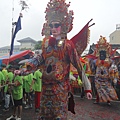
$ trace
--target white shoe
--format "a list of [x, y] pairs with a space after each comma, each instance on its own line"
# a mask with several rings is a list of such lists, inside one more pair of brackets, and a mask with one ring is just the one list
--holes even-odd
[[19, 117], [15, 120], [21, 120], [21, 118]]
[[26, 105], [26, 101], [23, 101], [23, 104]]
[[31, 105], [27, 105], [23, 108], [28, 109], [32, 109], [33, 105], [32, 107], [32, 103]]
[[27, 105], [23, 108], [28, 109], [31, 107], [28, 105]]
[[17, 116], [15, 116], [11, 115], [10, 117], [5, 120], [9, 120], [13, 118], [16, 119], [17, 119]]

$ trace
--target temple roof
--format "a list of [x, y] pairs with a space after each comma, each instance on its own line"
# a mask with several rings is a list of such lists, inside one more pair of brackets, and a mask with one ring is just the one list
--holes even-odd
[[22, 39], [16, 41], [21, 43], [26, 42], [31, 42], [36, 44], [38, 42], [29, 37]]

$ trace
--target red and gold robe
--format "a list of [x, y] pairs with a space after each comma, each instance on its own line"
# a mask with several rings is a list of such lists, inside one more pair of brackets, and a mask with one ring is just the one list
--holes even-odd
[[[77, 70], [80, 77], [84, 76], [83, 75], [82, 70], [83, 69], [81, 63], [79, 59], [78, 54], [71, 40], [54, 40], [54, 38], [50, 37], [51, 38], [46, 38], [43, 40], [42, 49], [42, 58], [43, 60], [39, 60], [41, 59], [41, 55], [39, 58], [39, 56], [34, 59], [35, 63], [38, 61], [38, 64], [35, 65], [41, 65], [41, 68], [43, 72], [42, 81], [42, 93], [40, 110], [39, 119], [42, 120], [67, 120], [68, 102], [68, 93], [70, 90], [69, 76], [70, 68], [70, 64], [72, 64]], [[91, 92], [91, 88], [89, 80], [84, 77], [83, 82], [85, 87], [85, 91], [87, 92]], [[60, 41], [62, 41], [62, 44], [59, 44]], [[42, 61], [42, 65], [40, 62]]]

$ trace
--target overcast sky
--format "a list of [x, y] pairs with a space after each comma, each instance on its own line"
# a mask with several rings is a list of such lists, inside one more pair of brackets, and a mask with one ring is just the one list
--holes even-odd
[[[74, 12], [74, 18], [73, 27], [72, 31], [68, 34], [68, 39], [72, 38], [75, 34], [77, 34], [88, 21], [92, 18], [94, 19], [91, 23], [95, 22], [95, 25], [90, 28], [91, 32], [90, 40], [90, 44], [95, 43], [97, 42], [100, 36], [101, 35], [107, 38], [108, 42], [109, 40], [109, 35], [116, 30], [116, 24], [120, 24], [120, 0], [70, 0], [66, 0], [67, 4], [70, 1], [71, 3], [69, 10], [73, 10]], [[41, 34], [42, 27], [44, 22], [45, 22], [45, 14], [44, 12], [46, 8], [46, 6], [49, 1], [50, 0], [27, 0], [28, 6], [29, 4], [29, 9], [23, 11], [23, 17], [21, 22], [22, 26], [22, 30], [19, 31], [16, 36], [15, 41], [15, 45], [19, 45], [20, 44], [16, 41], [27, 37], [30, 37], [35, 40], [37, 41], [42, 39], [43, 37]], [[11, 41], [12, 17], [14, 21], [17, 21], [20, 11], [21, 7], [19, 4], [19, 0], [0, 0], [0, 47], [6, 46], [10, 45]], [[14, 5], [14, 12], [12, 12], [12, 9]]]

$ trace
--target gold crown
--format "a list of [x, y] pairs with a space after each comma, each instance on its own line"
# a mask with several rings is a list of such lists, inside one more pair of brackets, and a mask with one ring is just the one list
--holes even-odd
[[56, 21], [61, 23], [61, 25], [62, 33], [63, 37], [67, 37], [67, 33], [71, 31], [73, 26], [72, 25], [73, 19], [72, 15], [73, 17], [73, 12], [71, 9], [68, 13], [68, 8], [70, 5], [70, 1], [68, 5], [67, 3], [66, 5], [65, 0], [50, 0], [50, 2], [48, 2], [47, 7], [45, 12], [46, 14], [45, 18], [46, 22], [43, 26], [42, 33], [42, 35], [49, 36], [50, 34], [50, 29], [47, 28], [49, 28], [49, 24], [53, 21], [55, 21], [56, 23]]
[[96, 51], [95, 49], [96, 56], [99, 56], [99, 53], [101, 50], [106, 51], [107, 58], [108, 56], [109, 58], [112, 51], [111, 45], [107, 42], [106, 38], [102, 36], [100, 36], [100, 38], [98, 42], [97, 43], [99, 44], [96, 44]]
[[100, 45], [106, 44], [107, 41], [105, 37], [101, 36], [100, 37], [100, 38], [98, 42], [99, 46]]

